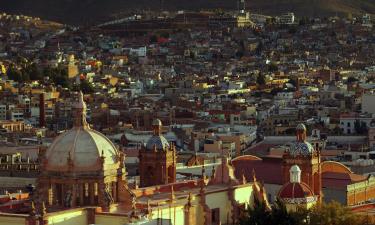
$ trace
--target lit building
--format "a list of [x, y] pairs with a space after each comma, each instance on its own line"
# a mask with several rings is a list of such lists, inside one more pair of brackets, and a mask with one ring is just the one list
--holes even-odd
[[[68, 225], [109, 224], [113, 225], [134, 224], [154, 224], [158, 222], [180, 225], [190, 225], [233, 224], [237, 222], [242, 209], [252, 206], [255, 198], [266, 203], [268, 207], [264, 186], [257, 181], [253, 174], [253, 182], [246, 181], [244, 173], [239, 179], [235, 177], [234, 169], [229, 161], [223, 157], [219, 166], [211, 172], [211, 177], [207, 177], [203, 166], [201, 178], [195, 180], [187, 179], [181, 179], [175, 182], [175, 151], [173, 145], [165, 141], [161, 134], [161, 123], [158, 119], [153, 122], [154, 133], [143, 151], [141, 161], [146, 159], [145, 154], [150, 153], [155, 161], [149, 164], [155, 166], [152, 171], [147, 171], [141, 176], [141, 180], [151, 178], [156, 185], [138, 188], [137, 184], [128, 184], [125, 171], [124, 156], [104, 135], [90, 128], [86, 120], [86, 105], [83, 100], [83, 94], [80, 93], [78, 102], [74, 103], [74, 127], [57, 137], [47, 150], [41, 152], [39, 158], [41, 172], [37, 180], [36, 190], [31, 196], [31, 201], [15, 202], [20, 207], [29, 208], [29, 214], [12, 214], [0, 213], [0, 224], [23, 224], [44, 225], [51, 224]], [[8, 211], [20, 213], [17, 209], [9, 206]], [[150, 177], [147, 173], [151, 172], [161, 175]], [[158, 167], [160, 163], [167, 166], [163, 169]], [[171, 153], [171, 157], [164, 157], [167, 152]], [[163, 178], [162, 182], [157, 182], [156, 178]], [[147, 162], [143, 162], [147, 169]]]

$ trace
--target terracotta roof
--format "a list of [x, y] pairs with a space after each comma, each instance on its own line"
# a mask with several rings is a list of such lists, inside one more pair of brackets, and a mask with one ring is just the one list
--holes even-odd
[[368, 177], [356, 174], [333, 172], [324, 172], [322, 175], [322, 183], [324, 188], [344, 189], [346, 189], [347, 185], [348, 185], [366, 180], [367, 178]]
[[304, 198], [313, 196], [313, 193], [311, 189], [307, 184], [303, 183], [292, 183], [290, 182], [286, 184], [280, 189], [279, 196], [279, 197], [284, 198]]
[[242, 175], [245, 174], [245, 176], [248, 181], [252, 181], [252, 171], [255, 170], [257, 180], [262, 181], [265, 183], [274, 184], [278, 184], [283, 185], [282, 177], [283, 179], [282, 168], [282, 159], [274, 157], [266, 157], [261, 160], [254, 160], [249, 157], [243, 157], [245, 158], [240, 158], [233, 161], [232, 160], [232, 164], [235, 170], [235, 175], [237, 179], [242, 179]]

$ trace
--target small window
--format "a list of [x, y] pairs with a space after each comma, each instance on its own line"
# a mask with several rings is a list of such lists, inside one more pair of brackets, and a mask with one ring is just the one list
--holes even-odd
[[212, 224], [220, 224], [220, 209], [218, 208], [213, 209], [211, 210], [211, 214]]

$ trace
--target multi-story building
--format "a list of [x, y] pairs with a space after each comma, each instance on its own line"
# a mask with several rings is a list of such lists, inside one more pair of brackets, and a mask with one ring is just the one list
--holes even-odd
[[6, 120], [7, 118], [7, 106], [3, 104], [1, 104], [0, 107], [0, 120]]
[[370, 126], [370, 122], [371, 122], [373, 118], [368, 114], [346, 113], [348, 114], [341, 114], [340, 117], [340, 127], [343, 133], [346, 134], [357, 134], [362, 132], [366, 132], [367, 128]]

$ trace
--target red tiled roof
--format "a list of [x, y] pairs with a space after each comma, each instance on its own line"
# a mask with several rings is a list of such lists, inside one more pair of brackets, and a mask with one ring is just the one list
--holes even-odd
[[279, 193], [279, 197], [284, 198], [304, 198], [313, 196], [313, 193], [311, 189], [307, 184], [303, 183], [291, 183], [289, 182], [282, 187]]
[[265, 183], [274, 184], [278, 184], [283, 185], [282, 177], [283, 179], [282, 168], [282, 158], [264, 158], [261, 160], [249, 160], [246, 158], [242, 159], [238, 159], [231, 162], [235, 170], [235, 175], [237, 179], [242, 179], [242, 175], [245, 174], [246, 179], [251, 182], [252, 178], [252, 171], [255, 170], [257, 180], [262, 181]]
[[329, 188], [340, 189], [346, 189], [347, 185], [363, 181], [367, 179], [367, 177], [361, 175], [350, 173], [329, 172], [324, 172], [322, 175], [322, 181], [323, 187]]

